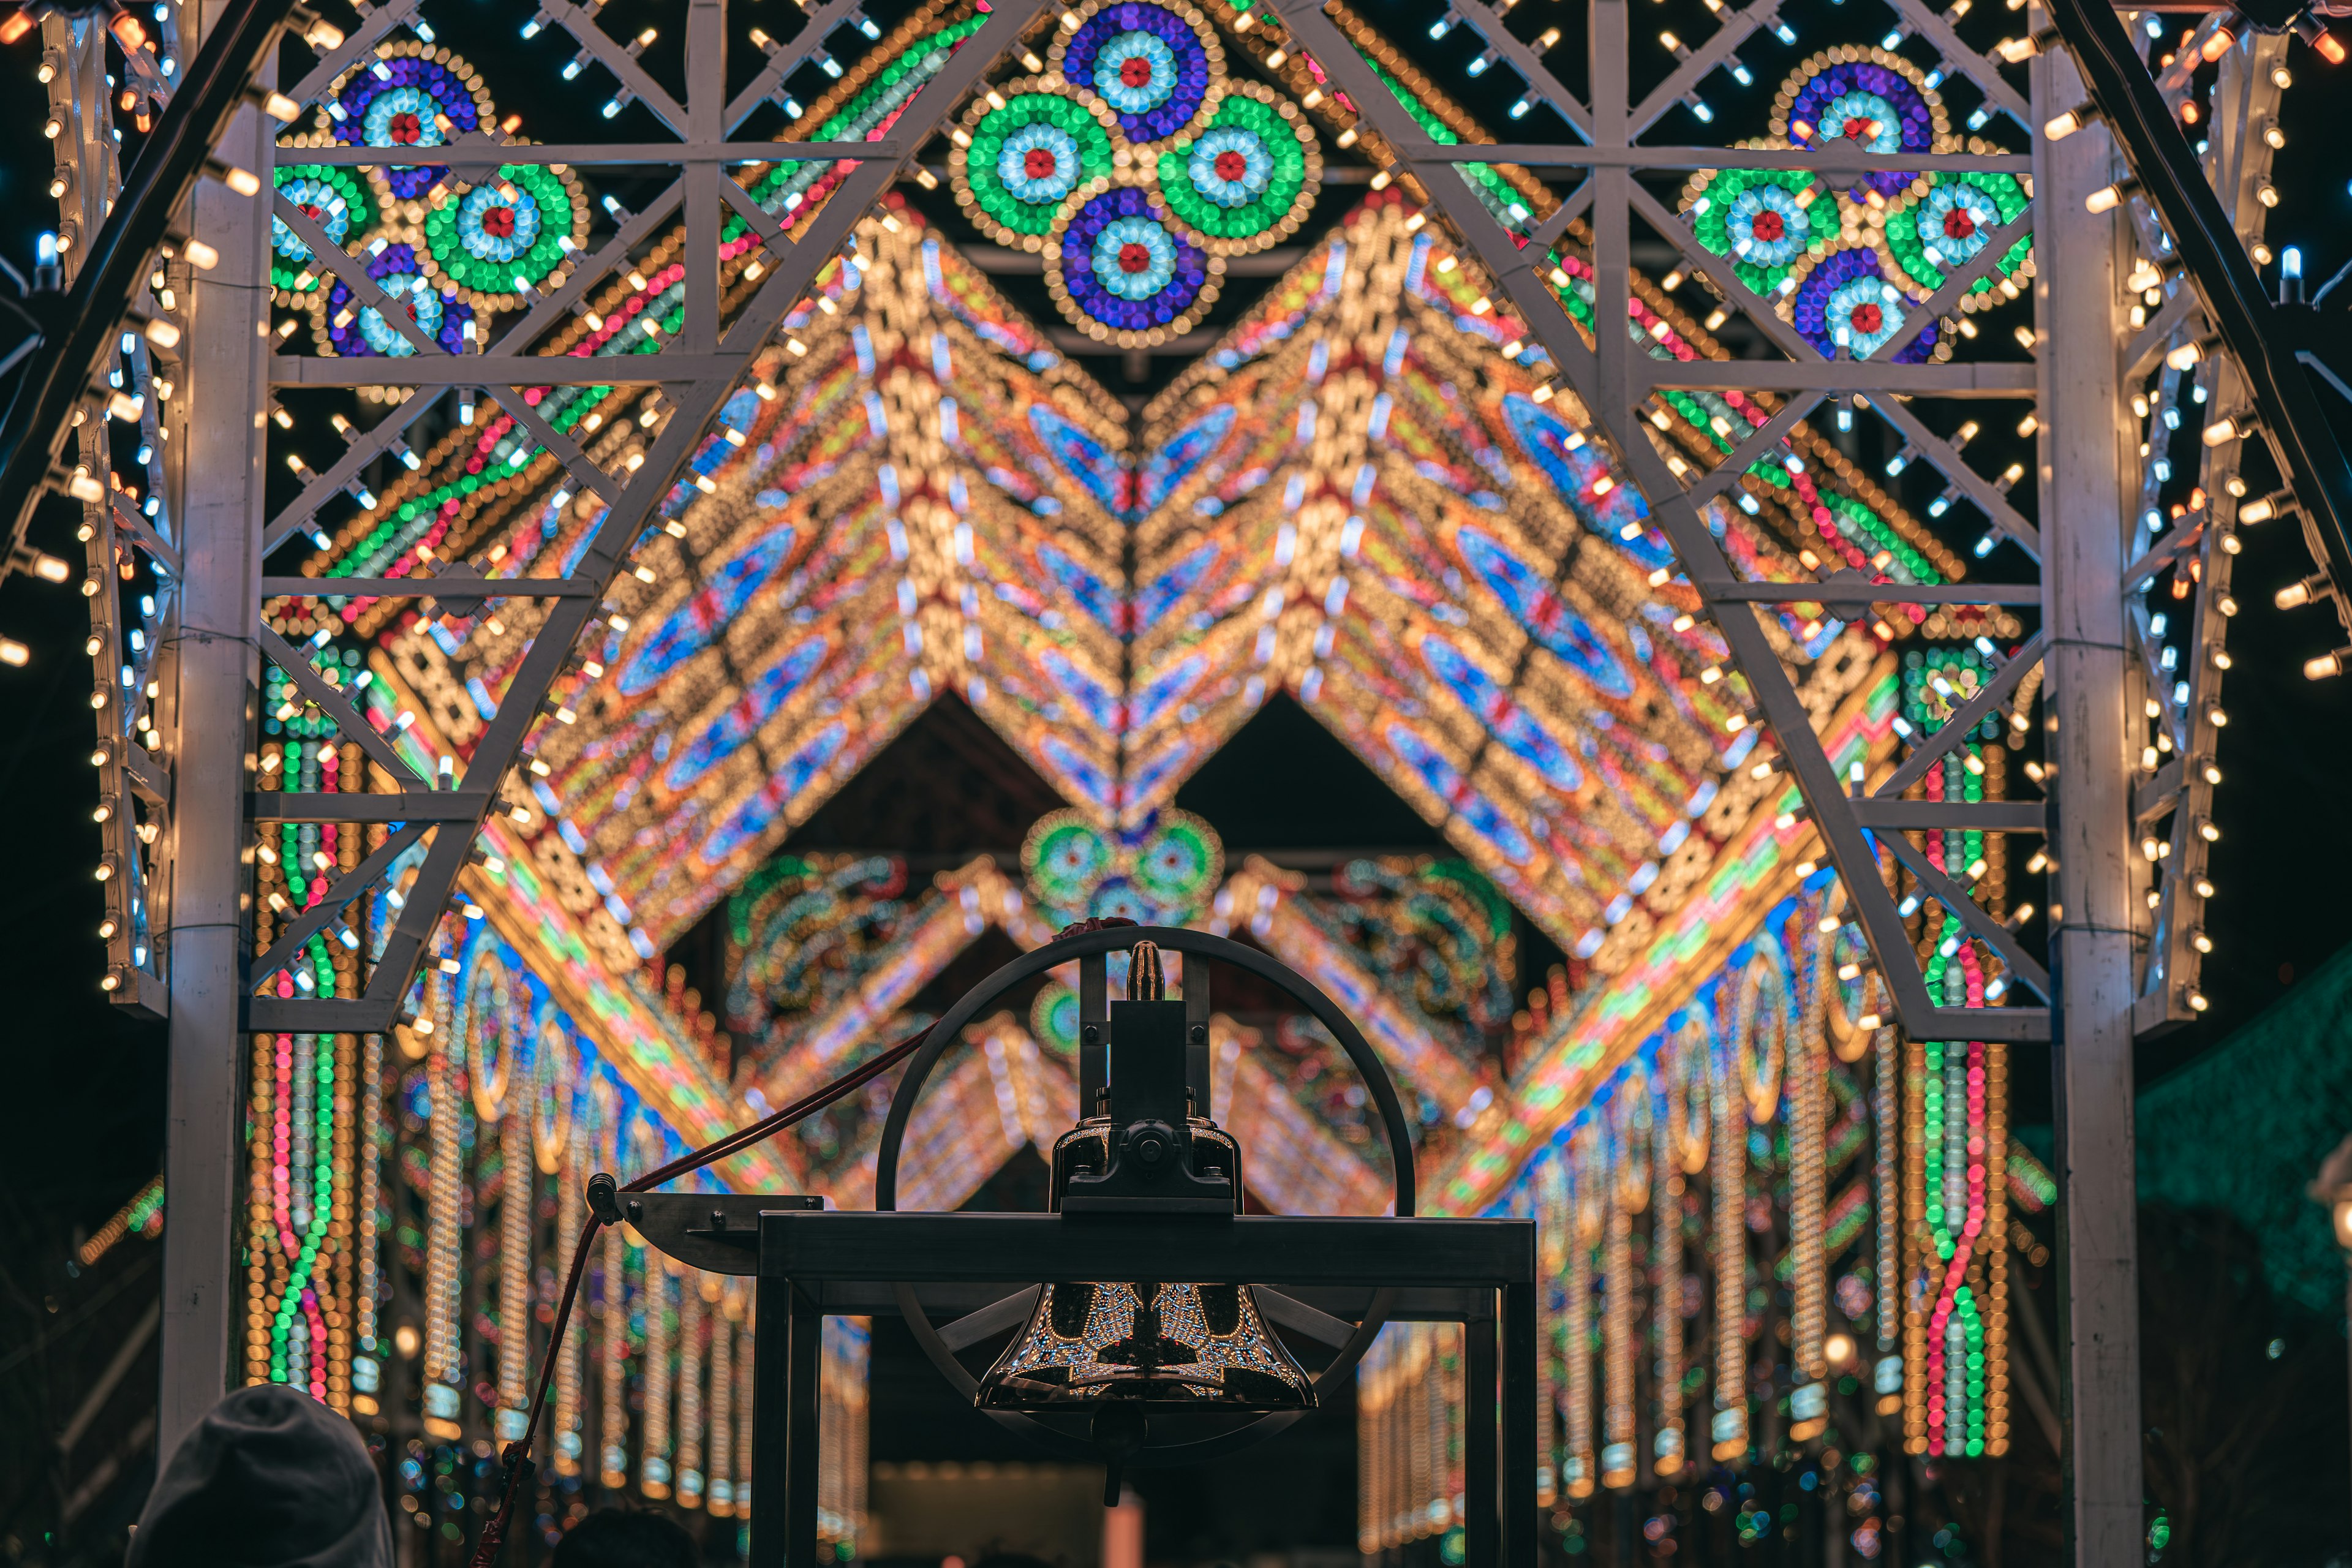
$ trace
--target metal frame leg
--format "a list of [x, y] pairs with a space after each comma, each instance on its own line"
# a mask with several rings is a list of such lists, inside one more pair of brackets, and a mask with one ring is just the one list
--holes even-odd
[[751, 1537], [748, 1563], [751, 1568], [781, 1568], [787, 1557], [784, 1544], [788, 1513], [789, 1443], [793, 1364], [791, 1342], [793, 1316], [788, 1304], [793, 1290], [789, 1281], [761, 1277], [755, 1282], [753, 1451], [749, 1516]]
[[1538, 1440], [1538, 1329], [1537, 1293], [1534, 1285], [1507, 1285], [1502, 1290], [1502, 1488], [1504, 1561], [1515, 1568], [1532, 1568], [1537, 1562]]
[[1483, 1564], [1501, 1563], [1500, 1495], [1496, 1460], [1496, 1321], [1490, 1307], [1477, 1318], [1465, 1321], [1465, 1444], [1464, 1463], [1466, 1563]]
[[776, 1304], [788, 1310], [789, 1371], [783, 1528], [789, 1568], [811, 1568], [817, 1561], [822, 1309], [806, 1294], [786, 1280], [781, 1283], [784, 1298]]
[[[2068, 1439], [2063, 1458], [2073, 1560], [2087, 1568], [2124, 1568], [2141, 1560], [2143, 1537], [2133, 1102], [2134, 912], [2130, 906], [2131, 769], [2126, 720], [2123, 441], [2108, 412], [2117, 406], [2116, 223], [2084, 213], [2084, 197], [2111, 178], [2110, 152], [2097, 133], [2036, 144], [2036, 194], [2054, 218], [2035, 238], [2042, 254], [2035, 282], [2043, 410], [2064, 411], [2043, 435], [2041, 522], [2047, 546], [2043, 569], [2050, 680], [2048, 756], [2056, 772], [2053, 900], [2064, 913], [2050, 942], [2061, 1021], [2054, 1054], [2063, 1271], [2069, 1329], [2062, 1401]], [[2037, 110], [2079, 103], [2084, 93], [2072, 61], [2046, 55], [2033, 62]]]

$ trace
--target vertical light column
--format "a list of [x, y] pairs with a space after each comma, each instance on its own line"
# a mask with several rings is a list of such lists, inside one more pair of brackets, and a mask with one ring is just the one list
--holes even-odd
[[[463, 1070], [462, 1042], [455, 1026], [451, 978], [436, 968], [426, 976], [426, 1006], [415, 1026], [426, 1036], [428, 1176], [425, 1237], [423, 1424], [426, 1436], [446, 1443], [461, 1438], [459, 1387], [464, 1376], [461, 1321], [464, 1289], [463, 1237], [465, 1163], [460, 1124], [460, 1090], [456, 1075]], [[446, 938], [435, 943], [436, 956], [449, 956]]]
[[1385, 1381], [1381, 1368], [1385, 1333], [1369, 1348], [1357, 1371], [1358, 1543], [1360, 1554], [1370, 1558], [1381, 1545], [1382, 1518], [1382, 1475], [1388, 1419], [1382, 1390]]
[[[582, 1319], [564, 1338], [558, 1355], [554, 1379], [551, 1465], [557, 1475], [574, 1476], [581, 1472], [583, 1447], [583, 1363], [588, 1304], [584, 1289], [574, 1305]], [[584, 1189], [590, 1136], [583, 1115], [575, 1113], [569, 1129], [560, 1169], [555, 1258], [559, 1268], [568, 1269], [581, 1241], [581, 1204], [571, 1195]]]
[[1874, 1176], [1876, 1227], [1874, 1331], [1878, 1355], [1874, 1367], [1873, 1384], [1880, 1416], [1892, 1415], [1901, 1409], [1904, 1397], [1904, 1360], [1902, 1352], [1903, 1302], [1899, 1289], [1903, 1265], [1904, 1233], [1901, 1226], [1902, 1109], [1907, 1102], [1899, 1092], [1898, 1032], [1889, 1026], [1876, 1030], [1873, 1045]]
[[712, 1517], [728, 1518], [734, 1512], [733, 1466], [734, 1376], [733, 1346], [742, 1292], [730, 1283], [722, 1287], [719, 1302], [710, 1326], [707, 1506]]
[[[2123, 1568], [2142, 1559], [2142, 1494], [2133, 1121], [2133, 916], [2128, 869], [2131, 763], [2126, 721], [2124, 431], [2119, 415], [2116, 226], [2112, 216], [2086, 215], [2084, 199], [2114, 178], [2109, 136], [2096, 126], [2058, 142], [2034, 138], [2035, 197], [2043, 215], [2034, 289], [2042, 418], [2040, 490], [2045, 626], [2050, 637], [2045, 757], [2055, 774], [2051, 849], [2056, 859], [2052, 964], [2058, 989], [2054, 1054], [2058, 1163], [2063, 1185], [2062, 1263], [2068, 1309], [2063, 1405], [2073, 1561], [2090, 1568]], [[2032, 64], [2032, 117], [2037, 128], [2087, 96], [2070, 58], [2049, 50]]]
[[608, 1490], [625, 1487], [628, 1468], [626, 1387], [628, 1332], [628, 1305], [625, 1275], [627, 1248], [622, 1229], [616, 1227], [604, 1231], [603, 1281], [604, 1333], [599, 1363], [601, 1403], [598, 1436], [601, 1447], [599, 1481]]
[[1592, 1250], [1599, 1227], [1596, 1189], [1601, 1183], [1586, 1143], [1572, 1141], [1567, 1156], [1571, 1182], [1569, 1194], [1568, 1259], [1564, 1322], [1566, 1458], [1563, 1468], [1566, 1495], [1572, 1500], [1590, 1496], [1596, 1483], [1597, 1468], [1592, 1418], [1591, 1313]]
[[356, 1117], [361, 1042], [357, 1036], [341, 1034], [320, 1039], [322, 1058], [332, 1039], [332, 1073], [321, 1072], [322, 1122], [331, 1118], [331, 1125], [322, 1128], [322, 1138], [331, 1140], [331, 1197], [328, 1245], [331, 1251], [331, 1293], [323, 1293], [327, 1399], [331, 1407], [348, 1413], [352, 1410], [355, 1293], [357, 1287], [353, 1227], [358, 1184], [356, 1166]]
[[[170, 663], [174, 796], [170, 818], [171, 928], [165, 939], [171, 1009], [164, 1173], [169, 1215], [164, 1240], [157, 1452], [168, 1455], [226, 1390], [236, 1293], [232, 1275], [240, 1122], [242, 951], [247, 904], [243, 826], [259, 598], [258, 542], [263, 521], [261, 413], [265, 396], [268, 181], [253, 198], [239, 197], [214, 181], [199, 181], [189, 203], [190, 229], [221, 255], [214, 270], [194, 275], [184, 372], [188, 418], [181, 623]], [[264, 116], [248, 105], [233, 119], [220, 152], [229, 162], [266, 173], [272, 158]], [[188, 47], [191, 54], [229, 8], [227, 0], [203, 0]]]
[[[1791, 1356], [1801, 1386], [1792, 1405], [1791, 1437], [1818, 1434], [1825, 1424], [1828, 1364], [1823, 1351], [1828, 1289], [1823, 1229], [1827, 1178], [1825, 1167], [1828, 1086], [1828, 1057], [1823, 1013], [1823, 992], [1832, 960], [1826, 950], [1830, 934], [1810, 930], [1804, 937], [1802, 965], [1798, 977], [1797, 1037], [1789, 1042], [1788, 1133], [1791, 1183], [1790, 1216], [1792, 1285]], [[1813, 925], [1824, 905], [1810, 900], [1799, 906], [1808, 926]]]
[[1549, 1510], [1555, 1503], [1560, 1458], [1558, 1418], [1559, 1312], [1553, 1303], [1566, 1271], [1570, 1221], [1562, 1159], [1556, 1155], [1546, 1158], [1536, 1173], [1539, 1318], [1538, 1361], [1538, 1506]]
[[1635, 1331], [1631, 1250], [1632, 1215], [1621, 1201], [1608, 1204], [1604, 1252], [1604, 1440], [1600, 1461], [1602, 1485], [1615, 1489], [1632, 1486], [1634, 1478], [1633, 1334]]
[[356, 1350], [352, 1362], [352, 1410], [362, 1415], [378, 1412], [383, 1353], [378, 1342], [378, 1296], [381, 1276], [378, 1248], [381, 1178], [379, 1139], [382, 1126], [383, 1035], [373, 1033], [362, 1036], [355, 1136], [357, 1142], [354, 1212], [354, 1282], [352, 1321]]
[[1714, 1117], [1709, 1195], [1716, 1256], [1714, 1412], [1709, 1431], [1711, 1457], [1719, 1463], [1742, 1459], [1748, 1448], [1746, 1344], [1747, 1235], [1746, 1220], [1747, 1112], [1732, 1043], [1717, 1042], [1709, 1080]]
[[499, 1405], [494, 1429], [500, 1443], [520, 1440], [527, 1422], [533, 1369], [531, 1356], [532, 1239], [537, 1227], [535, 1213], [536, 1182], [530, 1128], [531, 1104], [527, 1086], [520, 1081], [516, 1064], [521, 1059], [521, 1041], [509, 1033], [501, 1047], [509, 1082], [499, 1121], [501, 1174], [499, 1214]]
[[671, 1392], [672, 1270], [667, 1258], [649, 1247], [642, 1251], [644, 1314], [642, 1453], [640, 1458], [640, 1489], [647, 1498], [667, 1499], [671, 1492]]
[[739, 1511], [748, 1519], [751, 1503], [751, 1479], [753, 1473], [754, 1394], [755, 1294], [747, 1289], [743, 1296], [741, 1322], [736, 1328], [734, 1406], [738, 1422], [733, 1456], [734, 1495], [740, 1504]]
[[1654, 1442], [1654, 1475], [1666, 1481], [1681, 1473], [1686, 1454], [1683, 1389], [1685, 1361], [1682, 1283], [1684, 1276], [1683, 1194], [1685, 1186], [1677, 1153], [1678, 1110], [1673, 1090], [1675, 1080], [1671, 1064], [1679, 1053], [1679, 1043], [1671, 1037], [1661, 1048], [1661, 1076], [1667, 1092], [1657, 1115], [1654, 1132], [1654, 1187], [1652, 1213], [1652, 1259], [1656, 1286], [1653, 1310], [1656, 1338], [1656, 1431]]
[[680, 1507], [700, 1508], [704, 1486], [702, 1375], [703, 1370], [704, 1285], [710, 1278], [697, 1272], [681, 1273], [678, 1339], [678, 1373], [677, 1453], [675, 1470], [675, 1496]]

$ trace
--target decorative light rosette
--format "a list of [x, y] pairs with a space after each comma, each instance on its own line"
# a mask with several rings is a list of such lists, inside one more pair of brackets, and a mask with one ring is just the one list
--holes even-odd
[[[1892, 204], [1884, 228], [1886, 253], [1901, 278], [1920, 293], [1930, 293], [1941, 287], [1948, 271], [1974, 260], [1999, 229], [2013, 222], [2027, 210], [2029, 200], [2018, 179], [2001, 173], [1930, 174], [1920, 187]], [[2031, 272], [2031, 236], [2015, 240], [1991, 273], [1979, 279], [1959, 302], [1965, 311], [2006, 303], [2007, 294], [1994, 294], [1999, 279]]]
[[1083, 900], [1105, 874], [1113, 860], [1110, 847], [1099, 830], [1080, 813], [1069, 810], [1049, 814], [1032, 827], [1023, 846], [1022, 860], [1033, 890], [1043, 900], [1055, 905], [1074, 905]]
[[[1790, 300], [1790, 316], [1799, 331], [1827, 359], [1843, 350], [1849, 359], [1866, 359], [1900, 331], [1921, 305], [1885, 277], [1878, 250], [1872, 246], [1841, 247], [1823, 257], [1801, 261], [1795, 269], [1796, 287]], [[1948, 359], [1950, 344], [1932, 323], [1893, 358], [1895, 363], [1916, 363]]]
[[1165, 211], [1148, 189], [1097, 181], [1074, 193], [1066, 203], [1045, 250], [1047, 287], [1055, 300], [1091, 337], [1124, 347], [1150, 347], [1190, 330], [1218, 295], [1224, 258], [1208, 254], [1168, 227]]
[[1166, 210], [1190, 241], [1213, 254], [1237, 255], [1265, 249], [1295, 233], [1313, 205], [1322, 176], [1321, 156], [1313, 131], [1299, 110], [1271, 89], [1254, 82], [1232, 82], [1204, 130], [1171, 144], [1157, 159], [1155, 180]]
[[1821, 255], [1840, 237], [1835, 202], [1822, 203], [1814, 195], [1814, 176], [1801, 170], [1703, 170], [1686, 184], [1681, 209], [1691, 215], [1695, 237], [1710, 253], [1731, 259], [1735, 272], [1749, 288], [1769, 298], [1777, 294], [1799, 260]]
[[[352, 237], [373, 228], [382, 215], [384, 203], [375, 171], [295, 163], [279, 165], [274, 173], [277, 191], [319, 224], [330, 241], [346, 247]], [[273, 217], [270, 278], [280, 306], [302, 306], [320, 287], [328, 268], [312, 266], [312, 251], [282, 219]]]
[[1179, 0], [1090, 0], [1066, 16], [1049, 55], [1048, 66], [1082, 96], [1092, 96], [1108, 106], [1122, 136], [1140, 153], [1205, 127], [1225, 92], [1223, 47], [1211, 25], [1199, 11]]
[[[1791, 73], [1776, 95], [1770, 124], [1773, 134], [1797, 148], [1820, 148], [1843, 141], [1872, 153], [1944, 153], [1955, 148], [1945, 108], [1916, 65], [1884, 49], [1843, 46], [1814, 55]], [[1917, 174], [1881, 169], [1861, 176], [1852, 189], [1876, 206], [1912, 187]]]
[[[409, 148], [440, 146], [492, 121], [491, 101], [478, 73], [459, 57], [442, 47], [404, 39], [381, 46], [375, 58], [347, 73], [329, 100], [327, 110], [335, 140], [348, 145]], [[419, 198], [449, 173], [445, 166], [387, 166], [383, 174], [392, 195], [404, 201]]]
[[1107, 830], [1078, 809], [1067, 808], [1042, 817], [1026, 835], [1020, 857], [1029, 892], [1041, 917], [1055, 923], [1090, 917], [1123, 917], [1146, 923], [1187, 924], [1205, 910], [1222, 880], [1224, 862], [1221, 840], [1205, 820], [1170, 807], [1155, 811], [1129, 830]]
[[987, 96], [976, 100], [962, 115], [967, 145], [958, 144], [950, 154], [950, 178], [956, 199], [974, 224], [999, 244], [1040, 250], [1066, 200], [1079, 187], [1112, 174], [1118, 120], [1107, 103], [1069, 95], [1059, 77], [1017, 79], [995, 89], [1003, 106], [992, 108]]
[[1223, 878], [1223, 860], [1221, 839], [1202, 819], [1181, 810], [1163, 809], [1143, 836], [1135, 852], [1134, 875], [1138, 887], [1162, 908], [1196, 909], [1206, 905]]
[[457, 196], [445, 197], [425, 217], [422, 229], [426, 268], [463, 289], [481, 310], [520, 305], [522, 283], [539, 289], [555, 276], [587, 234], [589, 204], [575, 174], [541, 165], [502, 165], [495, 176]]
[[[446, 298], [424, 268], [415, 247], [407, 243], [390, 243], [367, 260], [367, 274], [397, 300], [404, 301], [409, 317], [445, 351], [454, 354], [464, 351], [464, 327], [475, 315], [469, 304]], [[357, 357], [407, 357], [418, 353], [416, 346], [389, 322], [374, 306], [359, 306], [346, 283], [337, 278], [317, 301], [316, 333], [321, 348], [331, 354]]]

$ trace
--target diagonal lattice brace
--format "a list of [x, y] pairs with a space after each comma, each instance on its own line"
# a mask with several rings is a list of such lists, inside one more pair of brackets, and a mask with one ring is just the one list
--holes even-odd
[[499, 334], [495, 348], [501, 350], [529, 344], [576, 305], [586, 292], [627, 263], [630, 255], [653, 231], [670, 220], [683, 198], [683, 182], [674, 182], [645, 209], [628, 216], [620, 225], [617, 233], [594, 255], [575, 266], [561, 286], [541, 297], [514, 325]]
[[[887, 142], [856, 144], [852, 155], [867, 154], [803, 226], [792, 247], [730, 327], [700, 353], [631, 356], [628, 365], [573, 356], [412, 356], [397, 362], [401, 374], [432, 385], [418, 371], [440, 372], [459, 384], [524, 386], [582, 377], [612, 382], [616, 372], [665, 384], [675, 412], [662, 426], [639, 468], [622, 488], [545, 614], [467, 763], [462, 788], [478, 804], [474, 816], [436, 828], [375, 968], [360, 996], [344, 998], [248, 997], [244, 1026], [249, 1029], [334, 1032], [381, 1031], [394, 1022], [484, 818], [545, 709], [579, 637], [723, 404], [786, 314], [850, 241], [855, 228], [939, 125], [998, 60], [1015, 48], [1045, 0], [1007, 0], [996, 5], [980, 35], [965, 41], [899, 114]], [[354, 593], [380, 587], [391, 595], [431, 595], [437, 578], [346, 584]], [[471, 597], [547, 587], [468, 577], [462, 591]], [[376, 820], [399, 820], [402, 796], [384, 795]], [[805, 144], [772, 143], [766, 156], [795, 157]], [[362, 368], [380, 382], [386, 367], [379, 359]], [[289, 592], [317, 593], [317, 581], [305, 579]], [[719, 213], [715, 199], [703, 217], [714, 229]], [[688, 228], [698, 217], [688, 189]]]
[[791, 41], [776, 46], [761, 73], [728, 103], [722, 118], [722, 132], [731, 135], [761, 103], [782, 96], [790, 77], [821, 52], [833, 32], [861, 18], [864, 0], [825, 0], [805, 21]]
[[263, 657], [281, 669], [299, 689], [397, 782], [420, 785], [425, 783], [383, 736], [352, 707], [345, 694], [325, 680], [301, 652], [266, 623], [257, 628], [257, 641]]
[[438, 402], [437, 396], [412, 396], [370, 428], [356, 435], [341, 458], [306, 484], [302, 492], [268, 523], [263, 533], [262, 555], [265, 559], [310, 522], [318, 510], [361, 476], [370, 463], [403, 443], [407, 430]]
[[1978, 282], [1990, 276], [2014, 245], [2031, 237], [2037, 216], [2031, 202], [2016, 219], [1995, 231], [1969, 261], [1950, 272], [1933, 296], [1912, 310], [1905, 325], [1866, 358], [1889, 364], [1932, 324], [1946, 316]]
[[1911, 755], [1873, 791], [1873, 799], [1898, 799], [1904, 790], [1924, 778], [1927, 768], [1962, 741], [1972, 728], [2001, 705], [2029, 672], [2039, 665], [2049, 645], [2047, 632], [2036, 632], [1969, 701], [1956, 708], [1950, 717], [1930, 735], [1921, 739]]
[[[1623, 134], [1622, 76], [1610, 68], [1625, 52], [1626, 19], [1622, 0], [1597, 0], [1592, 8], [1593, 146], [1590, 151], [1431, 144], [1391, 91], [1315, 0], [1286, 0], [1280, 11], [1302, 44], [1397, 158], [1391, 174], [1410, 174], [1422, 184], [1577, 391], [1600, 436], [1623, 463], [1708, 605], [1784, 754], [1850, 898], [1906, 1029], [1921, 1038], [2045, 1039], [2053, 1025], [2049, 1007], [1943, 1008], [1930, 998], [1874, 847], [1755, 607], [1762, 597], [1838, 595], [1818, 584], [1742, 585], [1695, 504], [1633, 413], [1636, 391], [1700, 374], [1682, 364], [1634, 374], [1626, 317], [1631, 296], [1627, 228], [1635, 213], [1655, 223], [1665, 215], [1631, 179], [1631, 171], [1652, 161]], [[1478, 161], [1592, 168], [1596, 334], [1591, 344], [1546, 286], [1529, 258], [1477, 198], [1458, 165]], [[1979, 367], [1899, 366], [1819, 361], [1808, 345], [1783, 366], [1745, 361], [1731, 368], [1745, 388], [1780, 384], [1846, 393], [1979, 391], [2000, 381]], [[1911, 589], [1898, 584], [1869, 584], [1872, 597], [1981, 603], [2011, 596], [1989, 588]], [[2038, 820], [2038, 806], [2000, 817], [2000, 827], [2014, 831]], [[2037, 969], [2012, 972], [2047, 998], [2047, 977]], [[2028, 161], [2005, 155], [1963, 161], [1979, 168]], [[1715, 152], [1704, 167], [1744, 159], [1743, 154]], [[1769, 336], [1779, 322], [1767, 308], [1758, 318]], [[1658, 163], [1673, 165], [1684, 150], [1667, 150]]]
[[295, 962], [310, 941], [339, 920], [350, 904], [391, 870], [397, 860], [424, 835], [428, 824], [409, 821], [397, 826], [381, 847], [328, 887], [317, 902], [290, 920], [281, 936], [254, 965], [256, 978], [266, 982]]
[[595, 464], [569, 435], [555, 428], [529, 399], [509, 385], [493, 383], [485, 384], [489, 395], [549, 452], [553, 454], [576, 481], [608, 502], [618, 500], [622, 484]]
[[1636, 138], [1697, 88], [1715, 68], [1724, 66], [1758, 30], [1778, 26], [1780, 0], [1759, 0], [1724, 20], [1716, 32], [1685, 59], [1631, 111], [1627, 123], [1628, 135]]

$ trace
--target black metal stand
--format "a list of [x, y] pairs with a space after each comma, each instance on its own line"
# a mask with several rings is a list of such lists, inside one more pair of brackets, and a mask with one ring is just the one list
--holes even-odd
[[1159, 1215], [1029, 1215], [811, 1211], [802, 1196], [630, 1194], [627, 1217], [648, 1243], [692, 1268], [757, 1277], [753, 1470], [749, 1514], [752, 1568], [814, 1568], [817, 1563], [819, 1342], [824, 1315], [893, 1315], [897, 1282], [912, 1284], [929, 1312], [979, 1311], [1040, 1280], [1149, 1279], [1263, 1285], [1335, 1320], [1360, 1315], [1375, 1287], [1397, 1292], [1391, 1320], [1458, 1321], [1465, 1325], [1467, 1561], [1474, 1565], [1534, 1568], [1537, 1522], [1535, 1231], [1531, 1220]]

